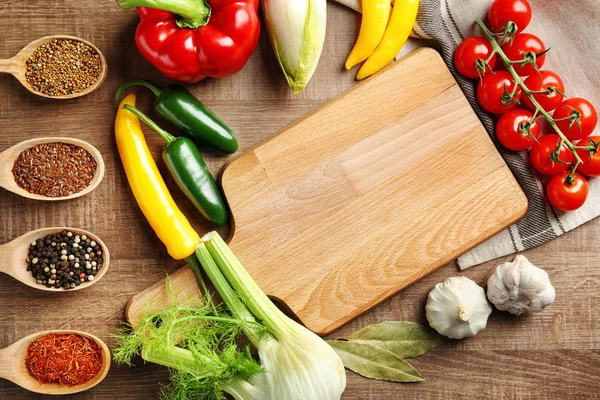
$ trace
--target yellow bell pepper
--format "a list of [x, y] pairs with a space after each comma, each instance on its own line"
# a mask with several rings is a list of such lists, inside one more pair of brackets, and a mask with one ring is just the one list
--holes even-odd
[[122, 108], [125, 103], [135, 107], [136, 98], [134, 94], [130, 94], [124, 98], [119, 106], [115, 121], [115, 135], [119, 153], [126, 175], [135, 198], [144, 215], [159, 238], [165, 245], [170, 256], [177, 260], [183, 259], [193, 254], [200, 241], [200, 237], [194, 230], [186, 218], [178, 208], [170, 194], [153, 158], [148, 147], [137, 116]]
[[396, 0], [393, 7], [389, 23], [381, 41], [373, 53], [361, 67], [357, 74], [356, 79], [361, 80], [376, 73], [390, 63], [399, 52], [408, 38], [416, 20], [419, 3], [419, 0]]
[[390, 0], [362, 0], [362, 17], [359, 35], [355, 44], [345, 63], [345, 68], [348, 70], [369, 57], [373, 53], [383, 37], [389, 19], [391, 6]]

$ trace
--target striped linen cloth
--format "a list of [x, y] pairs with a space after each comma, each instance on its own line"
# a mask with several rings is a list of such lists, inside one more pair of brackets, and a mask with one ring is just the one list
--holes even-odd
[[[485, 20], [491, 0], [421, 0], [417, 21], [412, 33], [413, 38], [398, 56], [403, 55], [419, 46], [432, 46], [439, 50], [455, 78], [521, 186], [529, 201], [529, 208], [525, 218], [458, 258], [458, 266], [463, 269], [506, 255], [533, 248], [567, 232], [600, 215], [600, 178], [590, 180], [590, 193], [585, 205], [576, 211], [565, 213], [551, 207], [544, 195], [544, 189], [547, 179], [539, 176], [529, 165], [527, 152], [518, 153], [505, 150], [497, 142], [494, 131], [495, 119], [479, 107], [475, 95], [477, 82], [463, 78], [454, 69], [452, 58], [456, 46], [464, 38], [478, 33], [474, 21], [477, 17]], [[543, 68], [557, 72], [564, 80], [567, 96], [586, 98], [600, 110], [600, 30], [597, 25], [600, 20], [600, 0], [564, 0], [560, 1], [529, 0], [533, 11], [532, 22], [526, 30], [539, 36], [547, 47], [551, 48]], [[361, 0], [335, 0], [359, 12]], [[548, 132], [549, 127], [542, 125], [543, 132]], [[598, 126], [593, 135], [600, 135]]]

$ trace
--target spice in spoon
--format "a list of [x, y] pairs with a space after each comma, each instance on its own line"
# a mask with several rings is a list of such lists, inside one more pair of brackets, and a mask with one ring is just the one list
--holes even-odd
[[96, 376], [101, 368], [103, 360], [103, 349], [92, 339], [79, 334], [55, 334], [51, 333], [40, 337], [29, 344], [25, 361], [28, 372], [41, 384], [56, 383], [62, 385], [74, 386], [86, 383]]
[[26, 61], [27, 69], [25, 76], [27, 81], [34, 90], [49, 96], [62, 96], [81, 92], [96, 82], [102, 71], [102, 65], [100, 57], [95, 49], [80, 41], [68, 39], [57, 39], [39, 46]]
[[27, 271], [30, 271], [38, 284], [56, 288], [73, 289], [85, 282], [92, 281], [103, 266], [103, 249], [97, 242], [85, 235], [77, 235], [70, 231], [64, 230], [55, 234], [49, 235], [31, 242], [26, 260], [27, 264]]
[[28, 192], [49, 197], [62, 197], [71, 195], [82, 191], [91, 183], [97, 168], [97, 162], [89, 152], [82, 147], [71, 144], [55, 142], [39, 144], [23, 151], [16, 160], [13, 166], [12, 171], [16, 184]]

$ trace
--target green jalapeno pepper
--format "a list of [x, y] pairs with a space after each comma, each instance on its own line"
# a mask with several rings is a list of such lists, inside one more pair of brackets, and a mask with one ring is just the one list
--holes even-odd
[[220, 191], [212, 175], [193, 141], [186, 137], [175, 137], [161, 128], [143, 113], [131, 105], [125, 104], [123, 108], [135, 114], [138, 118], [155, 131], [167, 142], [167, 146], [163, 149], [162, 158], [177, 185], [184, 194], [195, 206], [204, 218], [218, 225], [226, 223], [228, 219], [228, 210]]
[[183, 134], [191, 139], [200, 147], [207, 147], [226, 154], [233, 154], [238, 148], [238, 142], [232, 130], [213, 112], [181, 85], [174, 84], [163, 89], [145, 80], [137, 79], [125, 83], [118, 88], [116, 96], [119, 102], [124, 91], [132, 86], [140, 85], [148, 88], [156, 95], [155, 108], [156, 112]]

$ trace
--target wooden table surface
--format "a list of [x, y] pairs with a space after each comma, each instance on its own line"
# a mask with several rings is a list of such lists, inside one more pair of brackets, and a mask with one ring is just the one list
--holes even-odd
[[[98, 91], [81, 99], [62, 101], [39, 98], [29, 93], [10, 75], [0, 75], [0, 151], [28, 138], [54, 136], [69, 136], [87, 140], [101, 150], [107, 167], [105, 179], [95, 191], [82, 198], [66, 202], [30, 201], [0, 189], [0, 244], [33, 229], [63, 225], [91, 230], [104, 239], [111, 252], [111, 268], [101, 282], [84, 291], [53, 294], [33, 290], [6, 276], [0, 276], [0, 348], [34, 332], [51, 329], [76, 329], [92, 332], [112, 344], [109, 336], [124, 318], [124, 306], [130, 297], [183, 265], [170, 259], [142, 216], [129, 189], [119, 161], [113, 135], [113, 119], [117, 108], [112, 98], [118, 85], [127, 79], [142, 77], [164, 84], [168, 82], [139, 55], [133, 40], [138, 19], [134, 12], [121, 11], [111, 0], [26, 1], [3, 0], [0, 10], [0, 58], [10, 58], [29, 42], [44, 35], [71, 34], [90, 40], [102, 50], [109, 63], [108, 79]], [[585, 399], [600, 398], [600, 219], [525, 254], [531, 261], [547, 270], [558, 294], [554, 305], [539, 314], [516, 317], [494, 310], [486, 329], [474, 338], [453, 342], [411, 361], [427, 380], [419, 384], [398, 384], [368, 380], [348, 371], [348, 383], [343, 399]], [[189, 87], [193, 92], [237, 131], [242, 152], [352, 86], [355, 73], [342, 72], [342, 66], [356, 36], [359, 17], [341, 6], [329, 3], [327, 39], [319, 67], [307, 90], [292, 97], [263, 31], [258, 49], [242, 72], [224, 80], [207, 80]], [[450, 276], [465, 275], [480, 283], [498, 260], [460, 273], [451, 263], [345, 326], [332, 337], [348, 334], [368, 324], [389, 320], [405, 320], [425, 323], [424, 306], [430, 288]], [[141, 364], [134, 368], [114, 365], [107, 379], [94, 389], [71, 397], [79, 399], [139, 399], [158, 398], [159, 382], [167, 383], [166, 368]], [[44, 399], [0, 379], [0, 399]], [[181, 194], [173, 190], [177, 201], [199, 231], [213, 229], [197, 216]], [[215, 174], [229, 157], [206, 154], [207, 163]], [[140, 108], [150, 112], [151, 94], [138, 90]], [[156, 156], [162, 147], [158, 135], [148, 135], [149, 143]]]

